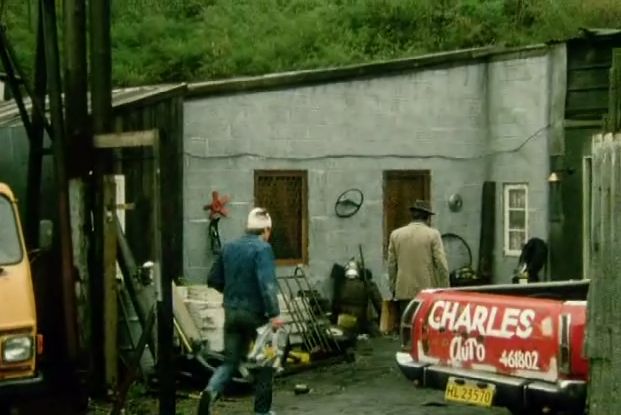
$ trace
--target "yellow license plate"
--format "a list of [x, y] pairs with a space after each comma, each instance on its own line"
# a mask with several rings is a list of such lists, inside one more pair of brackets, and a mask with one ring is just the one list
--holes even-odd
[[445, 392], [445, 400], [450, 401], [464, 403], [487, 407], [491, 407], [495, 391], [495, 385], [459, 379], [452, 377], [448, 380]]

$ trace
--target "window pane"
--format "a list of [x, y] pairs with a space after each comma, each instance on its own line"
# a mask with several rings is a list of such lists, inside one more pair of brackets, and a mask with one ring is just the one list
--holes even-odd
[[509, 245], [508, 249], [512, 251], [521, 251], [522, 248], [525, 243], [525, 236], [526, 236], [525, 232], [521, 231], [509, 231]]
[[17, 226], [12, 205], [10, 201], [7, 198], [0, 196], [0, 265], [6, 265], [16, 263], [20, 261], [22, 256], [21, 242], [17, 230]]
[[526, 208], [526, 193], [524, 189], [511, 189], [508, 191], [509, 195], [509, 208]]
[[509, 211], [509, 229], [526, 229], [526, 211], [517, 210], [515, 211]]

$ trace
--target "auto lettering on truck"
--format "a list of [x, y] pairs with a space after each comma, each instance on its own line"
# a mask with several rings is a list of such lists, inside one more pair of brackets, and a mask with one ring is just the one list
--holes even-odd
[[[401, 331], [403, 350], [395, 355], [398, 365], [406, 376], [420, 386], [443, 389], [447, 400], [483, 406], [506, 406], [514, 413], [551, 413], [556, 410], [584, 413], [588, 365], [582, 353], [586, 315], [586, 301], [579, 299], [564, 300], [554, 293], [556, 285], [543, 283], [515, 289], [509, 286], [430, 290], [423, 291], [408, 306], [402, 316]], [[586, 283], [580, 281], [578, 290], [583, 290]], [[567, 291], [572, 282], [560, 288]]]

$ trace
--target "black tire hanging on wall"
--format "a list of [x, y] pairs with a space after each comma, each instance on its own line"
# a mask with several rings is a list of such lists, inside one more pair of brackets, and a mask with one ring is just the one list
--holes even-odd
[[[460, 261], [459, 265], [449, 263], [449, 272], [466, 267], [472, 267], [472, 253], [471, 249], [469, 245], [465, 240], [465, 239], [457, 234], [448, 232], [441, 235], [442, 240], [445, 250], [447, 251], [447, 247], [451, 241], [454, 241], [460, 245], [464, 251], [466, 261]], [[449, 259], [449, 252], [446, 252], [448, 261]], [[453, 267], [450, 265], [454, 265]]]

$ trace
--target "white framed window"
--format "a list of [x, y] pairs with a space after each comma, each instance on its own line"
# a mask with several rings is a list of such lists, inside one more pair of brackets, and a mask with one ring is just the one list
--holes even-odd
[[525, 184], [505, 184], [503, 193], [504, 209], [504, 254], [507, 256], [520, 256], [523, 245], [527, 242], [528, 237], [528, 186]]

